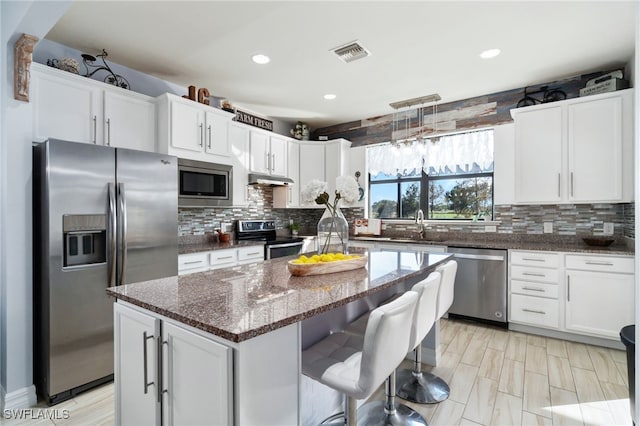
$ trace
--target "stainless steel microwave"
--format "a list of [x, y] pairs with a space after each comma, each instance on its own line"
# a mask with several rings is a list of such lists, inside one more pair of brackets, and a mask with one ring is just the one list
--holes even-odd
[[178, 159], [178, 205], [182, 207], [211, 207], [232, 206], [232, 181], [233, 177], [232, 166], [184, 159]]

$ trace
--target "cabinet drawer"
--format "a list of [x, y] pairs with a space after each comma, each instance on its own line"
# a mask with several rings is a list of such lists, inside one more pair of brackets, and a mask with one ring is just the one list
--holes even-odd
[[594, 271], [622, 273], [634, 273], [634, 258], [630, 257], [616, 257], [591, 255], [566, 255], [566, 269], [576, 269]]
[[230, 250], [216, 250], [210, 253], [210, 266], [213, 268], [217, 268], [231, 266], [235, 265], [237, 262], [237, 254], [235, 248]]
[[557, 269], [534, 268], [532, 267], [512, 265], [511, 268], [511, 279], [530, 281], [543, 282], [554, 284], [558, 284], [559, 274]]
[[510, 321], [517, 322], [546, 327], [555, 328], [559, 328], [559, 304], [558, 300], [514, 294], [511, 295]]
[[545, 267], [554, 268], [559, 266], [559, 256], [557, 253], [535, 252], [529, 252], [511, 251], [511, 263], [515, 265], [522, 265], [538, 267]]
[[247, 263], [264, 260], [264, 246], [252, 246], [238, 249], [238, 261], [242, 263]]
[[179, 255], [179, 259], [178, 268], [179, 273], [196, 269], [203, 270], [208, 270], [208, 253], [198, 253], [182, 255]]
[[558, 284], [552, 284], [534, 283], [515, 280], [511, 280], [511, 292], [526, 295], [549, 298], [558, 299]]

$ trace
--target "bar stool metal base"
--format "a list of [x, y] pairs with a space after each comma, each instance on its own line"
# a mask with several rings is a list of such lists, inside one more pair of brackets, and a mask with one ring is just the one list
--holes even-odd
[[401, 398], [413, 402], [427, 404], [439, 403], [445, 400], [449, 397], [450, 389], [447, 383], [439, 377], [431, 373], [425, 372], [421, 372], [417, 374], [411, 370], [406, 369], [398, 372], [396, 385], [397, 389], [396, 395]]
[[420, 425], [427, 426], [427, 422], [419, 413], [407, 406], [402, 404], [396, 404], [395, 400], [396, 390], [395, 386], [396, 382], [396, 375], [395, 369], [385, 382], [385, 401], [374, 401], [365, 404], [358, 409], [357, 418], [357, 424], [364, 426], [386, 426], [405, 425], [416, 426]]
[[365, 404], [358, 409], [358, 425], [367, 426], [384, 426], [388, 425], [392, 426], [401, 425], [420, 425], [425, 426], [428, 424], [421, 415], [407, 406], [402, 404], [396, 406], [394, 411], [390, 413], [386, 410], [384, 401], [374, 401]]

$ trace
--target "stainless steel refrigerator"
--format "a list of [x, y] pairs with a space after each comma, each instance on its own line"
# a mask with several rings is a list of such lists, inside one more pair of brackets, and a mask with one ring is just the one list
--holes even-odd
[[80, 392], [113, 379], [113, 299], [106, 295], [106, 287], [177, 275], [177, 158], [160, 154], [57, 140], [49, 140], [33, 147], [34, 299], [34, 377], [39, 396], [51, 405], [72, 397]]

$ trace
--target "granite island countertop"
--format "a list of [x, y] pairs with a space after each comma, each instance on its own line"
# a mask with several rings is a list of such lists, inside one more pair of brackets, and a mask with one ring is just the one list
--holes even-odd
[[425, 253], [421, 256], [401, 251], [369, 252], [365, 249], [357, 249], [350, 252], [369, 254], [368, 265], [364, 268], [331, 274], [300, 277], [290, 276], [286, 263], [295, 257], [285, 257], [252, 264], [181, 276], [175, 276], [108, 288], [107, 293], [112, 296], [234, 342], [240, 342], [322, 313], [411, 279], [419, 279], [453, 255], [438, 253]]

